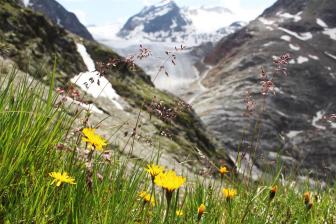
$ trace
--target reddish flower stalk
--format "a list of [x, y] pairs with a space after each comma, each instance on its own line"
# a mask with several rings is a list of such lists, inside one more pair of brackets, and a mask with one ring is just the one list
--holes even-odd
[[272, 92], [274, 96], [275, 94], [275, 86], [272, 80], [270, 79], [269, 78], [265, 70], [263, 69], [265, 68], [261, 68], [261, 80], [263, 80], [259, 83], [261, 83], [261, 94], [264, 95], [268, 95], [269, 92]]
[[256, 106], [256, 102], [253, 99], [249, 91], [246, 91], [245, 100], [244, 98], [246, 109], [244, 115], [247, 116], [252, 115], [253, 111], [254, 111]]
[[287, 68], [285, 66], [290, 62], [288, 61], [292, 58], [291, 57], [289, 53], [287, 53], [280, 56], [280, 57], [273, 60], [273, 62], [276, 66], [275, 70], [276, 72], [280, 72], [285, 75], [287, 76]]

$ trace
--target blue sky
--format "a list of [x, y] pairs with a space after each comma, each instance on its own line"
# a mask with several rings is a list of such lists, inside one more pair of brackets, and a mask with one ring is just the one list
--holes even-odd
[[[123, 22], [131, 16], [139, 12], [144, 6], [158, 2], [161, 0], [56, 0], [60, 3], [68, 10], [75, 13], [85, 25], [91, 25], [93, 24], [98, 25], [119, 22]], [[277, 0], [174, 0], [180, 6], [196, 7], [204, 5], [207, 6], [224, 6], [248, 19], [252, 19], [261, 13], [266, 8], [272, 5]]]

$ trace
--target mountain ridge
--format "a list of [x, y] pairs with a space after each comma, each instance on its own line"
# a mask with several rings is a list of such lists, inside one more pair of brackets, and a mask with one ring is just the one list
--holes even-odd
[[30, 0], [24, 3], [27, 7], [28, 7], [32, 9], [33, 11], [41, 13], [45, 15], [52, 21], [56, 24], [62, 27], [63, 27], [71, 32], [88, 40], [93, 40], [93, 36], [91, 34], [87, 29], [78, 19], [74, 13], [68, 11], [60, 4], [55, 0]]

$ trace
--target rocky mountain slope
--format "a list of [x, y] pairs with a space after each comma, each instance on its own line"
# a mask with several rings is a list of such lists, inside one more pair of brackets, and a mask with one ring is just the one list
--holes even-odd
[[56, 24], [66, 29], [75, 34], [88, 40], [93, 40], [92, 36], [85, 26], [80, 22], [74, 13], [68, 11], [60, 4], [55, 0], [28, 0], [30, 1], [25, 1], [25, 4], [36, 12], [42, 13], [42, 14], [46, 15], [46, 17], [50, 19]]
[[[204, 88], [202, 92], [193, 102], [193, 107], [204, 122], [226, 146], [228, 150], [232, 150], [231, 156], [235, 157], [237, 150], [244, 152], [243, 161], [255, 163], [253, 171], [257, 179], [261, 171], [273, 170], [278, 160], [289, 169], [298, 169], [302, 174], [327, 180], [336, 176], [336, 167], [334, 162], [336, 158], [336, 123], [322, 118], [326, 115], [335, 113], [336, 107], [336, 2], [332, 0], [278, 0], [273, 6], [265, 10], [263, 14], [239, 31], [221, 40], [205, 59], [206, 63], [212, 67], [200, 83]], [[288, 52], [292, 58], [287, 66], [287, 75], [278, 72], [271, 80], [275, 86], [273, 96], [272, 89], [267, 96], [261, 95], [261, 67], [271, 79], [275, 68], [274, 58]], [[244, 102], [246, 91], [249, 91], [257, 106], [258, 110], [265, 105], [260, 117], [256, 111], [251, 117], [244, 116], [246, 107]], [[259, 136], [255, 126], [261, 119]], [[255, 153], [256, 144], [258, 145]]]
[[[50, 71], [56, 61], [57, 85], [61, 90], [73, 90], [74, 83], [78, 88], [80, 98], [76, 97], [77, 91], [72, 95], [65, 95], [66, 102], [75, 110], [88, 108], [92, 114], [89, 121], [91, 125], [100, 124], [99, 131], [102, 135], [109, 139], [110, 145], [109, 151], [120, 150], [120, 154], [131, 152], [133, 157], [146, 161], [150, 159], [152, 155], [159, 152], [163, 154], [161, 162], [169, 167], [180, 169], [188, 168], [196, 172], [208, 167], [209, 163], [203, 159], [205, 155], [214, 161], [224, 160], [229, 162], [228, 158], [217, 153], [218, 145], [207, 132], [202, 123], [192, 110], [188, 109], [184, 103], [172, 95], [156, 89], [146, 74], [136, 66], [132, 69], [124, 63], [119, 63], [102, 70], [105, 76], [101, 77], [97, 74], [97, 62], [107, 62], [112, 59], [121, 62], [125, 60], [108, 48], [94, 41], [84, 40], [51, 23], [43, 15], [38, 14], [27, 8], [22, 8], [15, 0], [1, 0], [0, 11], [0, 33], [1, 59], [2, 63], [14, 63], [20, 71], [26, 72], [35, 79], [46, 83], [50, 78]], [[128, 143], [135, 135], [132, 145]], [[140, 107], [142, 109], [139, 116]]]

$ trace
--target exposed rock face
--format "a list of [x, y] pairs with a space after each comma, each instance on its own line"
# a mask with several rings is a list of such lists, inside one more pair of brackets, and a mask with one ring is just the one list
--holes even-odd
[[88, 40], [93, 40], [92, 36], [86, 28], [78, 19], [74, 13], [68, 11], [60, 4], [56, 1], [54, 0], [29, 0], [29, 2], [28, 6], [34, 10], [34, 11], [39, 12], [43, 14], [47, 17], [51, 19], [53, 22], [62, 27], [63, 27], [73, 33]]
[[[252, 154], [257, 147], [255, 154], [252, 158], [257, 167], [264, 171], [274, 168], [277, 158], [275, 151], [280, 153], [280, 162], [284, 164], [287, 169], [297, 169], [303, 174], [327, 180], [336, 176], [336, 167], [334, 162], [336, 158], [336, 123], [323, 120], [323, 115], [335, 113], [336, 107], [336, 2], [332, 0], [279, 0], [259, 17], [241, 30], [221, 40], [214, 49], [204, 60], [213, 67], [201, 82], [207, 89], [193, 101], [193, 107], [204, 122], [216, 135], [229, 150], [246, 152]], [[281, 73], [274, 75], [273, 81], [276, 86], [274, 95], [270, 94], [265, 97], [260, 94], [261, 88], [260, 77], [262, 66], [270, 77], [274, 70], [273, 56], [278, 56], [288, 52], [291, 56], [286, 77]], [[251, 117], [244, 116], [245, 106], [244, 99], [246, 91], [250, 91], [258, 107], [265, 107], [260, 116], [257, 112]], [[260, 121], [260, 131], [256, 131], [256, 124]], [[247, 135], [242, 143], [242, 138]]]

